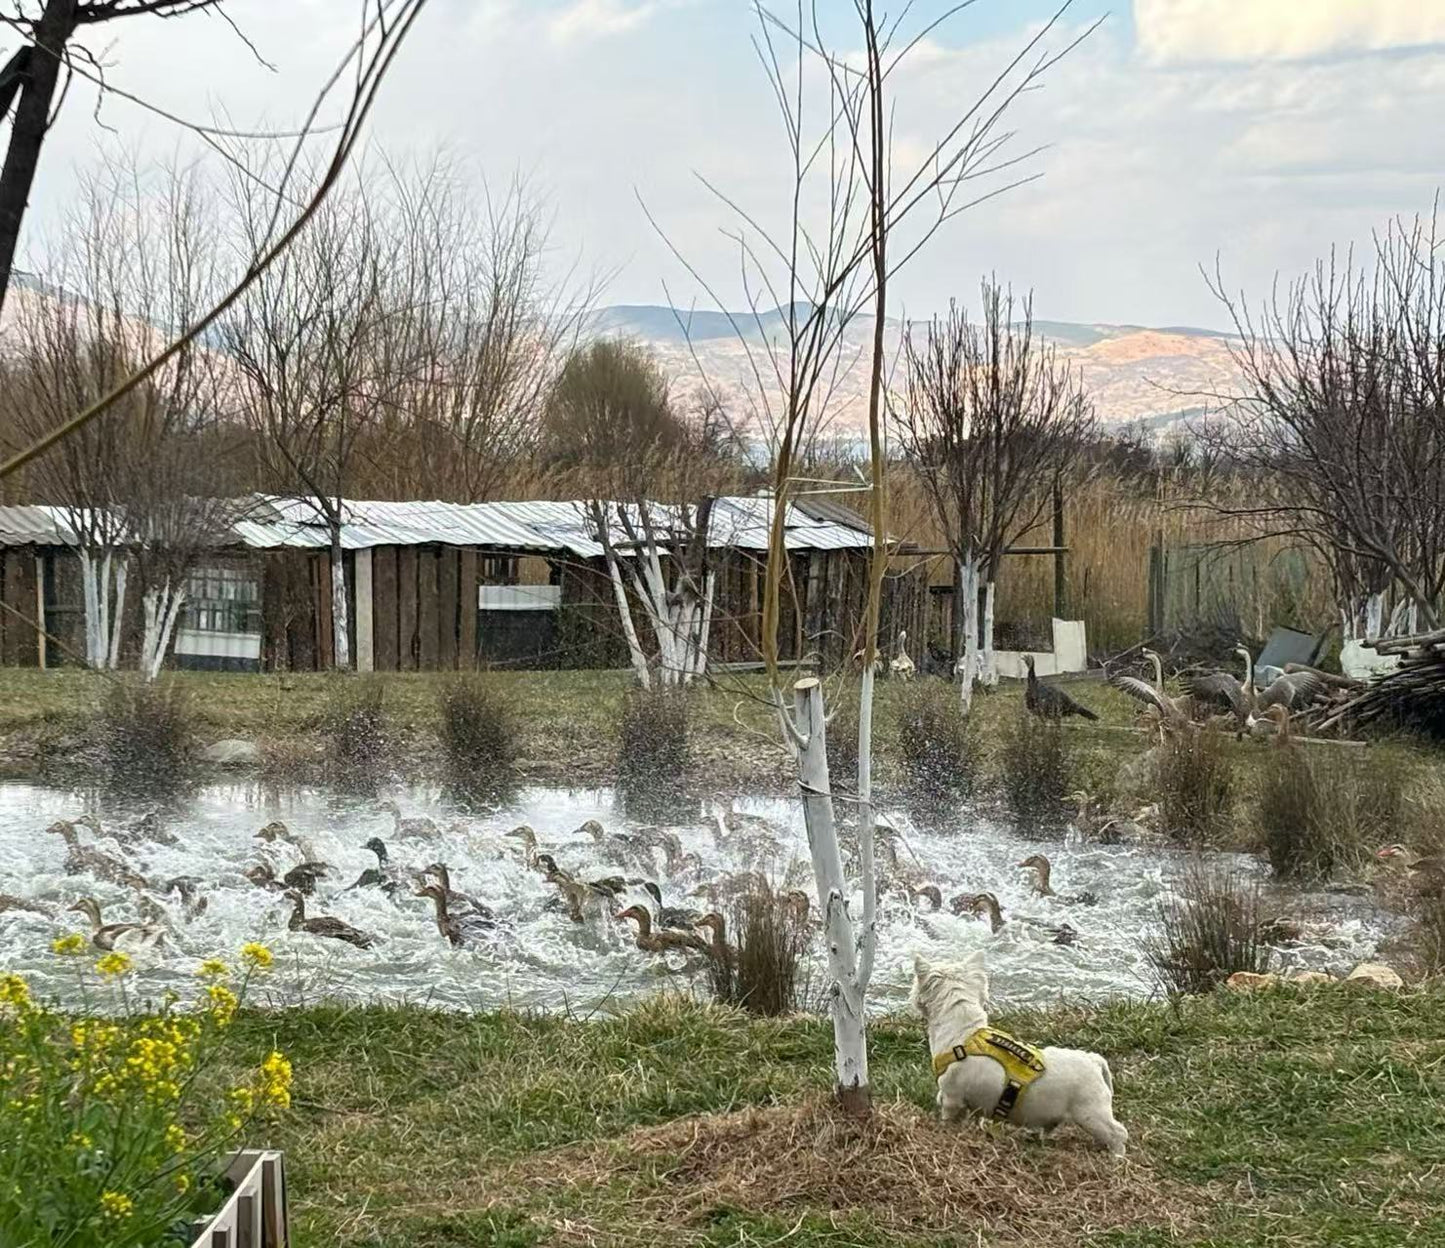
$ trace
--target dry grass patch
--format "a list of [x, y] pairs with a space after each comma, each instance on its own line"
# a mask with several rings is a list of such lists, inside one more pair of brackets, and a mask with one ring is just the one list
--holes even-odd
[[[659, 1228], [667, 1227], [667, 1243], [688, 1244], [700, 1241], [719, 1214], [846, 1217], [891, 1234], [983, 1233], [994, 1243], [1076, 1243], [1086, 1236], [1138, 1227], [1186, 1228], [1197, 1224], [1205, 1191], [1165, 1181], [1136, 1160], [1119, 1166], [1081, 1137], [1068, 1132], [1044, 1144], [1009, 1130], [987, 1131], [970, 1124], [946, 1128], [931, 1114], [907, 1102], [882, 1105], [865, 1121], [843, 1115], [828, 1100], [814, 1099], [798, 1105], [695, 1116], [625, 1134], [614, 1142], [601, 1142], [531, 1157], [507, 1172], [502, 1199], [540, 1190], [569, 1209], [581, 1200], [593, 1214], [588, 1236], [604, 1225], [609, 1243], [659, 1242]], [[558, 1243], [572, 1238], [568, 1218], [547, 1218]]]

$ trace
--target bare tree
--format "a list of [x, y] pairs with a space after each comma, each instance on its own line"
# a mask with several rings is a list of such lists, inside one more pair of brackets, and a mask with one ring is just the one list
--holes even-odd
[[1393, 223], [1375, 241], [1371, 264], [1360, 265], [1350, 253], [1341, 262], [1333, 255], [1252, 313], [1244, 299], [1228, 296], [1217, 276], [1213, 288], [1230, 312], [1240, 337], [1233, 351], [1244, 378], [1244, 395], [1230, 404], [1223, 417], [1196, 430], [1246, 482], [1244, 501], [1212, 501], [1209, 506], [1250, 526], [1256, 535], [1288, 537], [1318, 550], [1332, 572], [1345, 640], [1350, 641], [1440, 625], [1445, 578], [1445, 269], [1435, 218]]
[[[328, 199], [301, 238], [247, 293], [220, 336], [235, 365], [243, 414], [254, 430], [264, 476], [275, 491], [300, 497], [329, 535], [334, 664], [341, 669], [350, 666], [348, 603], [342, 540], [348, 494], [359, 442], [393, 402], [411, 364], [399, 358], [417, 345], [411, 308], [397, 305], [387, 257], [394, 236], [388, 236], [381, 206], [369, 197], [362, 176]], [[234, 179], [234, 201], [246, 250], [255, 250], [268, 228], [271, 206], [255, 180]]]
[[25, 211], [29, 202], [44, 141], [64, 99], [65, 89], [60, 82], [78, 74], [106, 88], [97, 55], [74, 40], [91, 27], [108, 31], [109, 24], [132, 17], [174, 18], [203, 10], [220, 10], [221, 0], [16, 0], [12, 13], [0, 16], [1, 21], [26, 40], [0, 70], [0, 120], [14, 110], [9, 141], [0, 175], [0, 309], [4, 306]]
[[[991, 280], [982, 286], [982, 320], [975, 324], [955, 303], [944, 318], [929, 322], [919, 342], [911, 327], [905, 338], [906, 397], [890, 413], [903, 451], [913, 463], [955, 563], [955, 634], [957, 669], [965, 710], [969, 707], [975, 679], [989, 686], [997, 681], [993, 641], [995, 587], [1006, 548], [1040, 521], [1051, 497], [1051, 488], [1071, 457], [1093, 434], [1093, 409], [1071, 368], [1033, 335], [1031, 296], [1023, 301], [1018, 322], [1013, 295]], [[983, 595], [982, 629], [979, 618], [980, 589]]]

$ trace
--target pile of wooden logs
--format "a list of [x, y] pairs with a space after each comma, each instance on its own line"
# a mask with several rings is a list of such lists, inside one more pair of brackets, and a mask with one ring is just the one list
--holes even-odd
[[1321, 731], [1340, 723], [1353, 730], [1369, 725], [1409, 728], [1445, 739], [1445, 629], [1410, 636], [1373, 641], [1368, 644], [1380, 654], [1401, 656], [1400, 666], [1375, 678], [1366, 689], [1340, 706], [1319, 726]]

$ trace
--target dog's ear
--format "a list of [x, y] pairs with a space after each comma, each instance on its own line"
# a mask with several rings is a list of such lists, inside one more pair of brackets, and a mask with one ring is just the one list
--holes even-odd
[[921, 955], [915, 955], [914, 960], [914, 968], [915, 978], [920, 981], [924, 979], [930, 972], [932, 968], [930, 963]]
[[986, 959], [985, 952], [981, 949], [977, 949], [966, 956], [961, 965], [964, 969], [982, 971], [986, 969]]

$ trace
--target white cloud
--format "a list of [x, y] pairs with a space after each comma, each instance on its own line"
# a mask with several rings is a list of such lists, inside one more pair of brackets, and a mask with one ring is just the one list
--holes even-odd
[[1133, 8], [1139, 43], [1146, 56], [1155, 63], [1286, 60], [1445, 43], [1445, 7], [1436, 0], [1134, 0]]
[[548, 20], [548, 32], [553, 40], [563, 43], [579, 40], [611, 36], [636, 28], [648, 20], [660, 7], [652, 0], [644, 0], [640, 3], [629, 3], [625, 0], [575, 0]]

